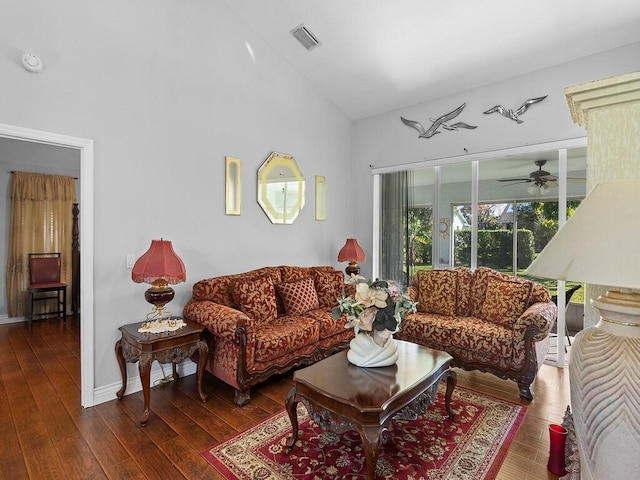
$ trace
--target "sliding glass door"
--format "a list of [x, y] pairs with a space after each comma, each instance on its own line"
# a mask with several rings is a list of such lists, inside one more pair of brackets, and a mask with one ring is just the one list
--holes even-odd
[[419, 268], [447, 268], [455, 266], [479, 267], [485, 266], [517, 275], [522, 273], [553, 236], [566, 217], [570, 215], [586, 192], [586, 146], [580, 145], [569, 148], [552, 148], [515, 155], [497, 152], [495, 156], [485, 155], [476, 159], [458, 158], [399, 172], [381, 174], [380, 229], [378, 236], [380, 248], [380, 271], [382, 275], [405, 283]]

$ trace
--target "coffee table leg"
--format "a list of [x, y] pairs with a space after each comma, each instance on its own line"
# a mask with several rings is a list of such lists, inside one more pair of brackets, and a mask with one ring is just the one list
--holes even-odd
[[375, 480], [375, 471], [379, 454], [379, 447], [381, 431], [380, 427], [363, 427], [360, 433], [362, 439], [366, 462], [367, 472], [367, 480]]
[[290, 438], [287, 443], [286, 453], [289, 453], [295, 444], [297, 440], [298, 436], [298, 424], [297, 411], [296, 390], [295, 385], [289, 392], [286, 398], [286, 408], [292, 427], [292, 434]]
[[447, 379], [447, 385], [445, 399], [445, 406], [450, 419], [453, 419], [455, 416], [455, 414], [451, 408], [451, 400], [452, 394], [457, 383], [457, 375], [455, 371], [449, 369], [449, 373]]

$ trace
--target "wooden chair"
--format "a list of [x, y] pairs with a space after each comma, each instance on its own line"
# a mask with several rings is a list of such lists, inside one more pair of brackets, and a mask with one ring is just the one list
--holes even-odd
[[[36, 317], [43, 317], [55, 313], [57, 317], [62, 317], [64, 323], [66, 323], [66, 291], [67, 285], [61, 282], [61, 253], [28, 253], [29, 265], [29, 273], [30, 283], [28, 287], [29, 304], [28, 319], [28, 327], [31, 328], [32, 320]], [[56, 310], [39, 313], [34, 313], [34, 304], [41, 302], [49, 302], [55, 299], [56, 306]]]
[[[568, 308], [569, 304], [571, 298], [576, 291], [581, 288], [581, 285], [575, 285], [569, 289], [565, 291], [565, 312]], [[566, 321], [565, 322], [565, 335], [567, 339], [568, 345], [571, 346], [571, 342]], [[552, 296], [552, 300], [557, 306], [557, 294]], [[565, 353], [567, 352], [567, 348], [565, 344]], [[557, 331], [557, 324], [556, 329]]]

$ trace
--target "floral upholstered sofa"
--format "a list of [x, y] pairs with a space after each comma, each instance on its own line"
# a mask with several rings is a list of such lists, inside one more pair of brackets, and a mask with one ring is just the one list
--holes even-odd
[[408, 313], [395, 337], [447, 352], [454, 357], [455, 365], [466, 370], [478, 370], [491, 373], [501, 378], [517, 382], [521, 399], [533, 400], [531, 386], [549, 348], [549, 334], [556, 318], [557, 308], [545, 286], [486, 268], [481, 267], [474, 271], [464, 268], [419, 271], [414, 275], [407, 293], [418, 304], [416, 313]]
[[261, 268], [245, 273], [204, 279], [193, 285], [192, 296], [182, 311], [185, 318], [207, 327], [210, 353], [207, 368], [215, 376], [235, 388], [235, 404], [243, 405], [249, 402], [251, 387], [273, 375], [285, 372], [297, 366], [310, 364], [346, 348], [353, 337], [353, 329], [345, 329], [345, 318], [333, 319], [331, 311], [342, 294], [344, 286], [344, 274], [330, 266], [307, 267], [281, 266]]

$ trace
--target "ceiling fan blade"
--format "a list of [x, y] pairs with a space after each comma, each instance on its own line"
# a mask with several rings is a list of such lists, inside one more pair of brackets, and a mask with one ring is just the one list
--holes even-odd
[[502, 182], [530, 182], [533, 180], [529, 178], [510, 178], [508, 179], [497, 179], [497, 181]]
[[[526, 179], [528, 180], [520, 181], [516, 181], [516, 182], [504, 185], [502, 186], [505, 187], [521, 184], [530, 183], [530, 180]], [[515, 180], [517, 180], [516, 178]]]
[[582, 182], [586, 182], [586, 178], [569, 177], [568, 176], [567, 181]]

